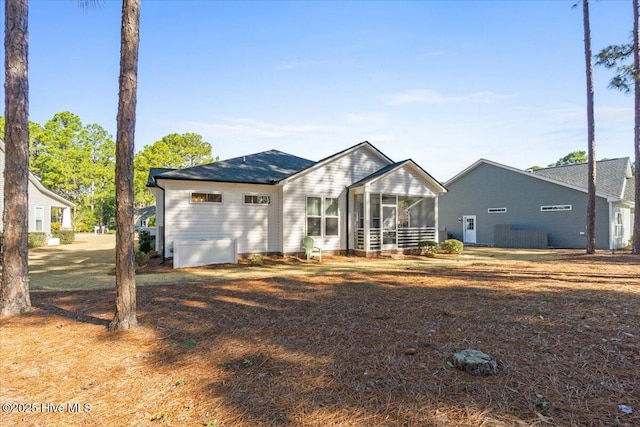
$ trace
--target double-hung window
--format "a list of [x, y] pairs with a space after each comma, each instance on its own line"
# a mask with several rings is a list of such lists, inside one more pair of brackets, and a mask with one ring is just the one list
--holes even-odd
[[44, 208], [42, 207], [35, 207], [35, 230], [36, 232], [40, 232], [44, 231], [43, 220], [44, 222]]
[[337, 198], [308, 196], [306, 200], [306, 214], [307, 236], [339, 236], [339, 217], [338, 200]]
[[616, 212], [615, 217], [615, 232], [614, 236], [618, 238], [623, 237], [623, 216], [622, 212]]

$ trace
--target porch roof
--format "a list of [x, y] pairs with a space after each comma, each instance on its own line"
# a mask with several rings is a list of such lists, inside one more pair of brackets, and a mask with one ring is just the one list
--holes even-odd
[[402, 161], [390, 164], [380, 169], [366, 177], [354, 183], [348, 187], [350, 189], [364, 186], [375, 182], [401, 168], [410, 168], [414, 170], [426, 186], [428, 187], [434, 192], [438, 194], [446, 193], [447, 189], [427, 172], [411, 159], [407, 159]]

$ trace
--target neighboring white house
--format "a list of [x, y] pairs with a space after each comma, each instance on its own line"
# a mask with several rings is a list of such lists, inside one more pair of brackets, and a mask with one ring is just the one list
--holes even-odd
[[[28, 199], [29, 197], [28, 220], [28, 232], [43, 232], [47, 234], [51, 234], [51, 228], [52, 208], [59, 208], [61, 212], [62, 229], [72, 229], [71, 214], [71, 210], [76, 207], [73, 203], [45, 188], [39, 180], [29, 171]], [[4, 192], [5, 147], [4, 142], [0, 139], [0, 232], [3, 232]]]
[[315, 245], [329, 253], [353, 253], [366, 256], [385, 251], [399, 251], [416, 247], [420, 240], [438, 240], [438, 197], [447, 190], [411, 159], [396, 163], [366, 141], [317, 162], [273, 150], [180, 170], [151, 169], [147, 185], [156, 197], [156, 249], [166, 257], [172, 257], [176, 242], [213, 241], [233, 242], [235, 255], [262, 254], [292, 254], [301, 252], [301, 240], [306, 236], [313, 236]]

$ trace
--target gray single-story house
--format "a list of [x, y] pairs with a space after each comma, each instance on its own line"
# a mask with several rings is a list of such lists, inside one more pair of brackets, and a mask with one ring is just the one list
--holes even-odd
[[[55, 209], [58, 213], [56, 220], [60, 221], [62, 225], [62, 229], [72, 230], [72, 211], [76, 205], [61, 196], [45, 188], [36, 176], [29, 172], [28, 195], [28, 232], [43, 232], [50, 236], [51, 232], [52, 213]], [[0, 139], [0, 232], [3, 232], [4, 194], [5, 144]]]
[[[587, 163], [553, 167], [528, 171], [521, 170], [484, 159], [480, 159], [445, 183], [449, 192], [441, 197], [439, 203], [440, 224], [449, 235], [466, 243], [508, 247], [533, 247], [586, 248]], [[634, 182], [629, 157], [598, 161], [596, 168], [596, 247], [600, 249], [618, 249], [628, 246], [632, 231], [633, 213], [635, 208], [634, 193]]]
[[372, 255], [385, 251], [400, 251], [417, 246], [419, 240], [437, 240], [438, 214], [438, 197], [447, 190], [411, 159], [395, 162], [366, 141], [318, 161], [312, 161], [276, 150], [272, 150], [179, 170], [151, 169], [147, 185], [156, 197], [156, 249], [166, 257], [176, 257], [177, 246], [196, 245], [196, 241], [218, 253], [220, 245], [236, 245], [228, 251], [234, 255], [265, 254], [292, 254], [301, 252], [301, 240], [306, 236], [312, 236], [315, 245], [327, 253], [355, 253], [361, 255]]

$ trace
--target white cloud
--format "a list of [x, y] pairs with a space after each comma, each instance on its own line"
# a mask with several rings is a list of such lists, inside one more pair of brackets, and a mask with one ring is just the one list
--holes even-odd
[[457, 103], [469, 102], [470, 103], [491, 103], [516, 97], [516, 94], [508, 95], [487, 91], [481, 91], [469, 94], [457, 95], [448, 95], [442, 94], [436, 91], [423, 89], [411, 89], [396, 93], [384, 95], [383, 99], [388, 105], [395, 106], [411, 104], [434, 104]]

